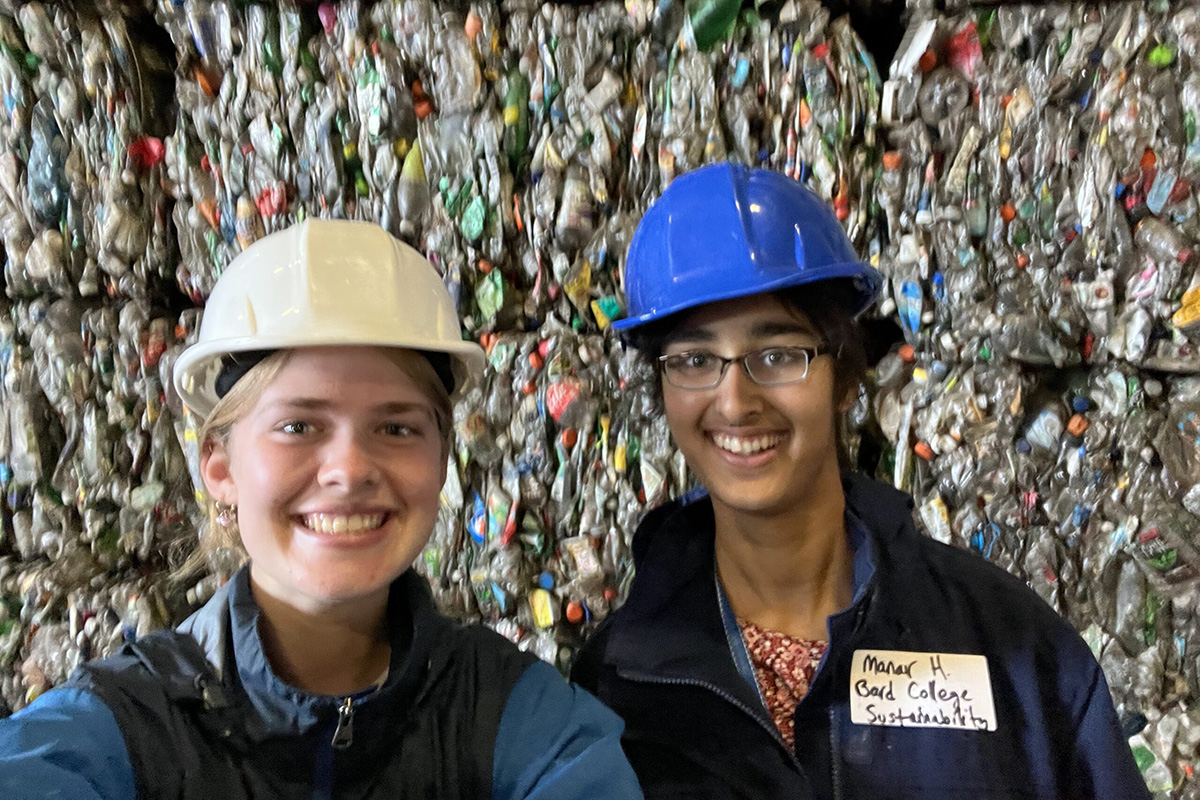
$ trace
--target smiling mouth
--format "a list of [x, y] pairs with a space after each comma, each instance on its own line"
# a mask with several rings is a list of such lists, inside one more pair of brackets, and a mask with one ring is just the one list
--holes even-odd
[[315, 513], [301, 516], [302, 525], [317, 533], [331, 535], [338, 535], [360, 533], [379, 529], [387, 520], [389, 515], [384, 513], [362, 514], [339, 514]]
[[745, 456], [754, 455], [773, 449], [781, 443], [785, 437], [779, 434], [763, 435], [751, 437], [739, 437], [726, 434], [712, 434], [710, 438], [718, 448], [735, 455]]

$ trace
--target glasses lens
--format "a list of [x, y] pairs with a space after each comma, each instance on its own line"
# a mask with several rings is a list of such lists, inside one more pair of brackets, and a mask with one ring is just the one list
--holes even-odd
[[747, 370], [755, 381], [763, 385], [774, 385], [791, 383], [803, 380], [806, 376], [809, 364], [809, 352], [802, 348], [785, 347], [768, 349], [746, 355]]
[[666, 357], [663, 361], [663, 371], [667, 381], [678, 388], [689, 389], [699, 389], [712, 387], [718, 381], [721, 371], [721, 360], [711, 354], [702, 352], [690, 352]]

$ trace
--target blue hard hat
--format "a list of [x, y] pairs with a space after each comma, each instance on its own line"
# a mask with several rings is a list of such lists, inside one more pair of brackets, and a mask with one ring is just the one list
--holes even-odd
[[877, 271], [860, 260], [832, 210], [818, 195], [797, 181], [779, 172], [723, 163], [704, 167], [677, 177], [639, 222], [628, 253], [625, 278], [628, 317], [613, 323], [614, 330], [628, 330], [707, 303], [768, 292], [831, 279], [851, 279], [857, 295], [851, 313], [859, 313], [874, 303], [883, 280]]

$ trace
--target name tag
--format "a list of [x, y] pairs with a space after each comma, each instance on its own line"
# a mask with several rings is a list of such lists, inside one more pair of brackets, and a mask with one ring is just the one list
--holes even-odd
[[994, 731], [997, 724], [986, 657], [977, 655], [873, 650], [858, 650], [854, 653], [850, 684], [851, 719], [854, 724], [905, 727], [926, 727]]

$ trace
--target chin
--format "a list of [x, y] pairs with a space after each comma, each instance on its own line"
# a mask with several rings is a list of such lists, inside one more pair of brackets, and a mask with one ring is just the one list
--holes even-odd
[[389, 570], [333, 570], [319, 571], [302, 585], [302, 591], [311, 597], [329, 603], [336, 603], [361, 599], [386, 590], [390, 585], [404, 570], [398, 569]]
[[733, 511], [746, 515], [768, 517], [777, 515], [790, 509], [796, 504], [796, 500], [787, 500], [774, 493], [758, 493], [743, 491], [727, 491], [717, 492], [709, 490], [713, 499]]
[[387, 584], [369, 587], [361, 586], [323, 586], [315, 587], [310, 590], [304, 590], [304, 594], [315, 607], [331, 608], [350, 603], [354, 603], [365, 599], [381, 589], [386, 589]]

